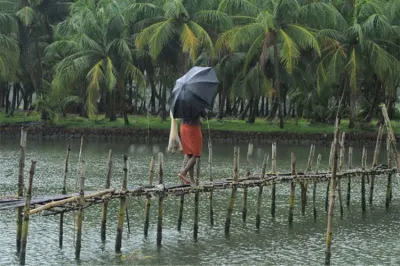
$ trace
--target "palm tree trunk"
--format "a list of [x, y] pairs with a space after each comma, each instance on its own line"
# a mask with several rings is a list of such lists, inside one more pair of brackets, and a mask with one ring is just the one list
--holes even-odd
[[[247, 114], [247, 113], [249, 110], [252, 103], [252, 100], [250, 100], [242, 110], [240, 114], [238, 119], [243, 120], [244, 120]], [[243, 101], [244, 103], [244, 100]]]
[[265, 99], [265, 111], [264, 115], [266, 118], [269, 114], [269, 99], [267, 96]]
[[112, 89], [111, 93], [110, 102], [110, 121], [116, 121], [117, 119], [115, 107], [115, 95], [116, 97], [115, 93], [116, 95], [115, 89]]
[[226, 82], [223, 82], [221, 87], [220, 98], [219, 111], [217, 117], [218, 119], [222, 119], [224, 116], [224, 111], [226, 96]]
[[9, 85], [7, 84], [5, 100], [5, 106], [6, 110], [5, 111], [7, 115], [9, 113], [10, 101], [9, 102], [10, 90], [11, 92]]
[[19, 83], [14, 83], [13, 88], [13, 95], [11, 109], [10, 116], [13, 116], [14, 114], [14, 112], [16, 108], [17, 92], [18, 91], [17, 84]]
[[371, 108], [367, 115], [364, 119], [364, 122], [369, 123], [370, 123], [375, 112], [376, 108], [378, 105], [379, 97], [379, 93], [381, 86], [381, 84], [375, 76], [375, 81], [376, 83], [374, 96]]
[[350, 113], [349, 126], [348, 126], [350, 129], [355, 127], [356, 111], [356, 103], [355, 94], [352, 89], [350, 93]]
[[280, 124], [280, 128], [284, 128], [283, 113], [283, 106], [282, 97], [280, 91], [280, 86], [279, 71], [278, 67], [279, 61], [279, 52], [277, 44], [277, 37], [275, 33], [274, 35], [273, 43], [274, 55], [274, 85], [278, 100], [279, 100], [279, 112]]
[[167, 91], [167, 86], [163, 84], [161, 88], [162, 92], [162, 96], [161, 103], [162, 101], [161, 112], [162, 114], [161, 121], [166, 121], [167, 116], [166, 103], [167, 93], [166, 89]]

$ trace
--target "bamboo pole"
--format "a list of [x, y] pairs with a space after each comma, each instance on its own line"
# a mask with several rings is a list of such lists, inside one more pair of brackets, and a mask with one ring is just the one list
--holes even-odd
[[[345, 132], [344, 132], [341, 134], [340, 147], [340, 148], [339, 164], [338, 169], [340, 173], [342, 171], [343, 161], [344, 161], [345, 149], [344, 143], [345, 139]], [[343, 216], [343, 206], [342, 197], [341, 184], [341, 180], [340, 176], [337, 180], [337, 187], [339, 200], [340, 214], [341, 219]]]
[[[65, 162], [64, 175], [63, 183], [62, 194], [66, 195], [66, 182], [68, 174], [68, 169], [70, 150], [71, 152], [70, 144], [67, 149], [66, 160]], [[61, 212], [60, 216], [59, 227], [59, 248], [62, 249], [63, 245], [63, 228], [64, 212]]]
[[[276, 201], [276, 185], [275, 181], [272, 185], [271, 194], [271, 216], [274, 217], [275, 217]], [[273, 174], [276, 174], [276, 142], [273, 142], [272, 145], [272, 159], [271, 163], [272, 171]]]
[[[119, 214], [118, 216], [117, 233], [116, 238], [115, 251], [117, 254], [121, 253], [123, 227], [124, 223], [126, 207], [126, 195], [122, 195], [120, 198]], [[124, 173], [122, 183], [122, 192], [126, 191], [127, 190], [127, 186], [128, 166], [128, 156], [124, 154], [124, 167], [123, 169]]]
[[[178, 220], [177, 229], [180, 233], [183, 220], [184, 201], [184, 199], [185, 195], [183, 193], [180, 197], [179, 204], [179, 209]], [[183, 167], [184, 169], [187, 163], [189, 158], [186, 155], [184, 158], [183, 165]], [[188, 173], [191, 174], [192, 174], [192, 172]]]
[[229, 234], [232, 214], [235, 203], [236, 196], [237, 190], [237, 184], [239, 177], [239, 153], [240, 151], [239, 147], [235, 146], [234, 151], [234, 175], [232, 183], [232, 189], [231, 198], [229, 203], [225, 225], [225, 235]]
[[[290, 183], [290, 189], [289, 208], [289, 218], [288, 216], [289, 225], [292, 225], [293, 221], [293, 214], [295, 198], [295, 180], [291, 180]], [[296, 174], [295, 166], [296, 164], [296, 158], [294, 153], [292, 151], [291, 156], [291, 174], [294, 175]]]
[[[351, 178], [349, 175], [348, 179], [347, 190], [347, 197], [346, 204], [348, 208], [350, 206], [351, 194]], [[353, 150], [353, 147], [351, 146], [349, 147], [348, 168], [349, 170], [352, 169], [353, 165], [352, 167]]]
[[80, 169], [80, 163], [82, 156], [83, 145], [84, 139], [82, 134], [80, 142], [80, 148], [78, 158], [77, 170], [76, 181], [75, 187], [79, 186], [78, 185], [78, 180], [80, 171], [79, 167]]
[[[80, 195], [78, 196], [73, 196], [69, 198], [61, 200], [51, 202], [43, 205], [34, 209], [30, 210], [29, 215], [32, 215], [38, 213], [38, 212], [54, 208], [63, 205], [70, 203], [74, 203], [78, 201], [79, 201]], [[106, 189], [108, 190], [104, 190], [85, 195], [84, 196], [85, 200], [93, 198], [100, 197], [107, 194], [112, 194], [116, 191], [113, 189]]]
[[80, 259], [81, 246], [82, 232], [83, 219], [85, 203], [84, 194], [85, 173], [85, 161], [81, 159], [80, 164], [80, 174], [79, 191], [80, 189], [79, 196], [79, 208], [76, 220], [77, 232], [76, 236], [75, 255], [76, 260]]
[[19, 259], [20, 265], [25, 265], [26, 249], [27, 244], [27, 240], [29, 225], [29, 212], [32, 193], [33, 178], [35, 173], [36, 161], [32, 160], [31, 162], [31, 166], [29, 174], [28, 186], [26, 195], [26, 199], [24, 208], [23, 221], [21, 239], [21, 248], [19, 256]]
[[[307, 197], [308, 185], [308, 181], [302, 181], [304, 182], [300, 183], [301, 188], [301, 192], [302, 200], [304, 203], [302, 209], [302, 213], [304, 216], [305, 212], [305, 207], [307, 204]], [[311, 144], [310, 151], [308, 159], [307, 167], [305, 172], [311, 172], [312, 168], [313, 158], [314, 160], [315, 149], [315, 145], [313, 144]]]
[[[261, 184], [259, 187], [259, 191], [257, 199], [256, 212], [256, 228], [259, 229], [260, 227], [261, 220], [260, 213], [261, 203], [263, 190], [263, 186]], [[261, 179], [262, 181], [265, 177], [267, 167], [269, 159], [269, 154], [265, 154], [262, 167]]]
[[[388, 178], [386, 190], [386, 196], [385, 205], [386, 209], [388, 209], [390, 205], [391, 199], [392, 188], [391, 190], [392, 182], [392, 173], [388, 173]], [[387, 157], [387, 161], [389, 169], [392, 168], [392, 155], [390, 141], [389, 135], [387, 138], [386, 145]]]
[[[383, 132], [383, 128], [382, 124], [381, 124], [378, 131], [378, 135], [377, 137], [375, 149], [372, 164], [372, 168], [375, 169], [377, 165], [379, 155], [381, 146], [382, 136]], [[369, 199], [369, 203], [371, 207], [373, 203], [374, 184], [375, 176], [375, 175], [371, 175], [370, 190]]]
[[[332, 142], [331, 145], [329, 160], [329, 171], [332, 171], [333, 160], [334, 156], [333, 151], [334, 153], [334, 142]], [[327, 182], [326, 196], [325, 199], [325, 211], [328, 212], [329, 197], [330, 185], [331, 182]]]
[[387, 133], [389, 137], [391, 148], [391, 152], [392, 152], [394, 156], [394, 160], [396, 165], [397, 173], [398, 175], [400, 172], [400, 159], [397, 151], [396, 140], [391, 124], [387, 111], [385, 104], [384, 104], [382, 105], [381, 105], [383, 117], [384, 117], [385, 123], [387, 129]]
[[[209, 139], [208, 144], [209, 154], [208, 161], [208, 165], [209, 179], [211, 183], [213, 181], [212, 174], [212, 143], [211, 139]], [[210, 191], [209, 199], [210, 217], [210, 225], [213, 226], [214, 226], [214, 219], [213, 200], [213, 190]]]
[[[148, 232], [150, 215], [151, 197], [152, 196], [148, 195], [146, 197], [145, 217], [144, 232], [144, 236], [146, 237], [148, 236]], [[154, 156], [151, 157], [151, 158], [149, 170], [149, 185], [151, 186], [153, 185], [154, 171], [155, 165]]]
[[[365, 188], [365, 175], [367, 175], [363, 173], [362, 175], [361, 184], [361, 199], [362, 211], [365, 212], [366, 208]], [[366, 169], [367, 151], [366, 147], [364, 145], [363, 149], [362, 158], [362, 170], [365, 171]]]
[[[163, 213], [163, 207], [164, 193], [160, 193], [159, 198], [158, 213], [157, 232], [157, 246], [160, 247], [162, 243], [162, 233]], [[165, 189], [163, 179], [163, 171], [164, 173], [163, 166], [163, 154], [161, 153], [160, 152], [158, 157], [159, 163], [159, 185], [163, 186], [165, 191]]]
[[[106, 228], [107, 220], [108, 204], [108, 200], [105, 200], [102, 207], [101, 224], [101, 238], [102, 242], [105, 242], [106, 238]], [[106, 183], [105, 188], [108, 189], [110, 188], [111, 182], [111, 174], [113, 157], [112, 155], [112, 151], [110, 148], [108, 157], [107, 170]]]
[[[25, 128], [21, 127], [20, 145], [19, 164], [18, 186], [18, 194], [17, 192], [18, 197], [22, 197], [23, 196], [24, 186], [24, 179], [25, 157], [25, 152], [27, 136], [27, 132]], [[17, 215], [16, 241], [17, 253], [19, 253], [21, 248], [21, 238], [22, 228], [23, 218], [21, 214], [22, 214], [23, 209], [24, 208], [20, 207], [16, 209]]]
[[325, 261], [325, 265], [330, 265], [331, 252], [332, 238], [332, 229], [334, 210], [335, 197], [336, 179], [337, 170], [338, 166], [338, 162], [339, 140], [338, 140], [340, 132], [340, 125], [339, 120], [337, 117], [335, 123], [334, 143], [333, 154], [332, 175], [330, 181], [331, 185], [330, 186], [330, 196], [328, 212], [328, 216], [327, 229], [326, 240]]
[[200, 192], [198, 188], [199, 184], [200, 174], [200, 158], [197, 158], [195, 167], [196, 169], [196, 175], [195, 179], [196, 189], [194, 203], [194, 220], [193, 235], [196, 242], [198, 236], [198, 232], [199, 224], [198, 226], [199, 216], [199, 198]]
[[[313, 192], [313, 216], [315, 221], [317, 217], [316, 202], [316, 194], [317, 186], [317, 182], [314, 181]], [[316, 167], [316, 173], [318, 174], [320, 162], [322, 157], [320, 153], [317, 158]]]
[[[247, 201], [248, 189], [249, 188], [245, 187], [243, 189], [243, 193], [242, 212], [242, 218], [243, 222], [246, 222], [247, 212]], [[251, 143], [250, 142], [248, 146], [247, 159], [247, 168], [246, 175], [247, 177], [250, 176], [251, 172], [251, 162], [253, 150], [253, 144]]]

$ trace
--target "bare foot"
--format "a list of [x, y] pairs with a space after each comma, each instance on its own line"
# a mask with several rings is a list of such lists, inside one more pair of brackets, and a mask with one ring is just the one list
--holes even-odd
[[178, 173], [178, 177], [185, 183], [183, 184], [190, 185], [191, 183], [182, 173]]

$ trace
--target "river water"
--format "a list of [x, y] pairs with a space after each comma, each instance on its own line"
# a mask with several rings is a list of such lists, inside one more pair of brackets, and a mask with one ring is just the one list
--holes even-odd
[[[215, 227], [209, 225], [209, 202], [206, 194], [200, 194], [200, 216], [198, 242], [193, 241], [193, 194], [185, 197], [182, 231], [176, 232], [179, 198], [171, 196], [164, 199], [163, 244], [161, 250], [156, 247], [157, 198], [152, 200], [149, 234], [147, 240], [143, 235], [145, 198], [128, 199], [131, 233], [128, 235], [127, 224], [124, 225], [122, 250], [125, 257], [116, 256], [114, 250], [116, 231], [118, 200], [112, 201], [108, 217], [107, 240], [103, 245], [100, 240], [100, 205], [86, 209], [83, 227], [81, 261], [74, 261], [74, 221], [72, 213], [65, 214], [64, 225], [64, 249], [58, 249], [58, 226], [59, 216], [33, 216], [30, 221], [26, 260], [28, 265], [80, 264], [85, 265], [166, 265], [254, 264], [267, 265], [322, 265], [324, 260], [325, 237], [327, 216], [324, 209], [326, 183], [318, 186], [317, 197], [317, 221], [313, 219], [311, 192], [308, 196], [308, 204], [305, 217], [300, 216], [299, 190], [296, 186], [296, 203], [293, 228], [289, 228], [287, 220], [289, 197], [289, 185], [277, 185], [276, 218], [270, 216], [271, 187], [264, 188], [261, 216], [261, 227], [258, 232], [255, 227], [255, 206], [258, 188], [249, 188], [248, 215], [245, 225], [241, 219], [241, 190], [239, 190], [232, 220], [231, 233], [229, 237], [224, 236], [224, 225], [230, 190], [214, 192]], [[360, 179], [353, 180], [350, 208], [345, 207], [343, 220], [335, 211], [333, 236], [332, 261], [333, 265], [400, 265], [400, 225], [399, 218], [400, 208], [398, 180], [394, 180], [392, 207], [385, 211], [385, 195], [386, 177], [378, 177], [376, 181], [373, 206], [367, 206], [366, 214], [361, 213]], [[147, 183], [150, 156], [165, 152], [165, 182], [169, 184], [178, 182], [176, 173], [182, 163], [181, 155], [166, 153], [166, 144], [141, 144], [122, 141], [87, 140], [84, 144], [83, 157], [86, 162], [86, 183], [87, 191], [104, 187], [108, 152], [112, 148], [115, 156], [112, 174], [111, 187], [119, 188], [121, 184], [124, 153], [129, 156], [128, 187]], [[71, 143], [70, 171], [68, 179], [68, 192], [75, 191], [79, 145], [79, 140], [51, 140], [39, 141], [29, 140], [26, 152], [26, 174], [29, 168], [31, 159], [37, 160], [33, 189], [33, 195], [60, 194], [62, 185], [66, 147]], [[19, 144], [17, 140], [0, 139], [0, 195], [15, 194], [17, 187]], [[0, 265], [18, 264], [15, 241], [15, 211], [0, 211]], [[279, 172], [290, 171], [290, 153], [295, 151], [298, 171], [304, 171], [310, 146], [277, 144], [277, 167]], [[232, 175], [233, 145], [213, 145], [213, 179], [223, 179]], [[270, 151], [270, 146], [266, 144], [254, 147], [253, 160], [253, 170], [259, 173], [264, 153]], [[316, 154], [322, 154], [321, 169], [327, 169], [329, 147], [321, 146], [316, 148]], [[241, 176], [245, 173], [247, 151], [245, 144], [241, 149], [240, 156]], [[354, 166], [359, 166], [361, 161], [361, 148], [354, 148]], [[207, 175], [207, 166], [205, 158], [201, 170], [205, 180]], [[385, 153], [382, 149], [380, 163], [386, 162]], [[374, 150], [368, 149], [369, 163]], [[203, 157], [209, 156], [206, 149]]]

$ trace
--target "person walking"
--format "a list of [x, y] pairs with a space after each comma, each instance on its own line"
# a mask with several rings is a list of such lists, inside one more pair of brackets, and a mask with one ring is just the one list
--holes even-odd
[[182, 150], [184, 154], [186, 164], [181, 170], [178, 174], [178, 177], [183, 180], [185, 184], [192, 184], [186, 176], [188, 172], [193, 168], [196, 163], [196, 159], [201, 157], [202, 153], [203, 143], [203, 139], [202, 135], [200, 117], [206, 118], [206, 113], [204, 110], [195, 117], [186, 117], [181, 119], [180, 133], [180, 137], [182, 146]]

